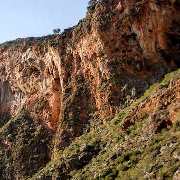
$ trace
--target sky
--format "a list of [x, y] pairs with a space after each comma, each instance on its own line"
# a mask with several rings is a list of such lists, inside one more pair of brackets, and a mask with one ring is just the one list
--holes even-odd
[[87, 5], [89, 0], [1, 0], [0, 13], [0, 43], [18, 38], [30, 37], [34, 37], [52, 34], [52, 30], [58, 28], [62, 30], [69, 27], [76, 25], [81, 18], [85, 17]]

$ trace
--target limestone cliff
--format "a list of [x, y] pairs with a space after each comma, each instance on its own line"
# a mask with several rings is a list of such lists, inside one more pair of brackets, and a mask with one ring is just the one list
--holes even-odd
[[[26, 111], [25, 115], [18, 120], [19, 129], [27, 130], [31, 123], [33, 136], [30, 138], [34, 139], [34, 133], [37, 134], [38, 139], [31, 148], [38, 146], [39, 142], [43, 139], [42, 147], [35, 152], [37, 156], [43, 153], [43, 148], [46, 149], [45, 155], [41, 156], [43, 160], [37, 162], [37, 158], [30, 163], [31, 167], [35, 163], [39, 164], [30, 173], [26, 170], [20, 168], [26, 160], [19, 160], [16, 154], [8, 156], [15, 163], [14, 168], [9, 176], [10, 179], [17, 178], [23, 179], [27, 176], [31, 176], [40, 169], [47, 164], [50, 160], [55, 158], [57, 152], [70, 145], [74, 139], [89, 131], [92, 123], [97, 123], [101, 124], [108, 121], [114, 117], [118, 112], [132, 104], [136, 99], [142, 96], [146, 89], [163, 78], [165, 74], [180, 67], [180, 2], [177, 0], [128, 0], [124, 1], [118, 0], [100, 0], [91, 2], [86, 17], [75, 26], [65, 30], [61, 35], [55, 35], [39, 38], [34, 38], [20, 39], [0, 45], [0, 121], [1, 133], [10, 126], [14, 126], [13, 117], [19, 117], [19, 112]], [[167, 108], [167, 104], [172, 104], [161, 113], [168, 113], [170, 117], [165, 121], [170, 125], [176, 121], [176, 111], [179, 111], [179, 81], [177, 81], [174, 89], [167, 93], [167, 98], [163, 102], [164, 104], [159, 103], [164, 97], [160, 95], [154, 97], [144, 104], [133, 111], [124, 121], [124, 128], [126, 129], [135, 122], [142, 118], [142, 113], [149, 114], [156, 109]], [[6, 132], [1, 141], [1, 145], [7, 147], [8, 151], [17, 151], [16, 146], [12, 145], [14, 140], [8, 138]], [[29, 119], [26, 127], [22, 126], [20, 119]], [[22, 146], [19, 150], [23, 154], [29, 149]], [[19, 136], [25, 138], [28, 142], [28, 137], [21, 132]], [[18, 145], [19, 139], [17, 138], [15, 145]], [[14, 136], [18, 137], [18, 130], [16, 132]], [[140, 111], [140, 115], [136, 112]]]

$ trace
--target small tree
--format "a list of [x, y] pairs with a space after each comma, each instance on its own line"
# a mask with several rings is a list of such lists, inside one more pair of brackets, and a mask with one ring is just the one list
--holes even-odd
[[57, 28], [58, 29], [53, 29], [53, 33], [56, 34], [60, 34], [61, 33], [61, 29]]
[[95, 7], [97, 3], [97, 0], [90, 0], [88, 4], [88, 9], [90, 10], [94, 10]]
[[89, 8], [91, 6], [94, 6], [97, 2], [97, 0], [90, 0], [88, 4]]

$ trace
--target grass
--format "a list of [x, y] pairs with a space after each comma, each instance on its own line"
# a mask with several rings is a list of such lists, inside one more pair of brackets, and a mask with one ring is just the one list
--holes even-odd
[[164, 79], [160, 82], [160, 86], [163, 87], [167, 87], [171, 80], [175, 79], [179, 79], [180, 77], [180, 69], [177, 70], [166, 75], [165, 75]]
[[[171, 80], [180, 77], [180, 69], [165, 76], [165, 79], [160, 82], [153, 85], [145, 92], [143, 96], [134, 102], [128, 107], [124, 109], [112, 120], [98, 126], [93, 127], [89, 133], [84, 134], [73, 141], [71, 145], [63, 150], [59, 151], [48, 165], [34, 176], [32, 179], [39, 177], [53, 176], [55, 171], [65, 163], [68, 164], [68, 160], [75, 156], [80, 156], [83, 152], [83, 148], [88, 145], [94, 146], [98, 142], [100, 143], [101, 149], [97, 156], [93, 157], [91, 161], [85, 166], [78, 170], [74, 170], [66, 172], [74, 179], [128, 179], [142, 179], [146, 177], [156, 178], [158, 177], [161, 179], [166, 178], [170, 178], [180, 165], [178, 161], [174, 160], [172, 156], [173, 151], [179, 149], [179, 141], [180, 137], [179, 128], [179, 121], [169, 130], [162, 131], [158, 134], [152, 134], [152, 137], [146, 139], [145, 135], [140, 132], [143, 132], [143, 128], [147, 126], [149, 121], [148, 114], [142, 115], [142, 119], [131, 126], [124, 133], [121, 129], [121, 126], [124, 120], [132, 109], [155, 93], [163, 86], [163, 88], [167, 86]], [[162, 149], [175, 141], [175, 145], [165, 151], [161, 152]]]

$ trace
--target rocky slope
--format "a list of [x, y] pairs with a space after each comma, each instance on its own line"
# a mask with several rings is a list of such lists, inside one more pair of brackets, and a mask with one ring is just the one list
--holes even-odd
[[[178, 178], [179, 166], [179, 150], [180, 86], [180, 72], [176, 71], [168, 76], [160, 83], [164, 75], [180, 67], [180, 0], [151, 0], [128, 0], [124, 1], [118, 0], [102, 0], [100, 1], [91, 1], [86, 17], [75, 26], [66, 30], [61, 34], [38, 38], [19, 39], [15, 41], [5, 43], [0, 45], [0, 160], [0, 173], [3, 179], [74, 179], [91, 179], [106, 178], [111, 179], [118, 178], [123, 179], [142, 178], [146, 179], [171, 178]], [[149, 92], [143, 93], [150, 88]]]

